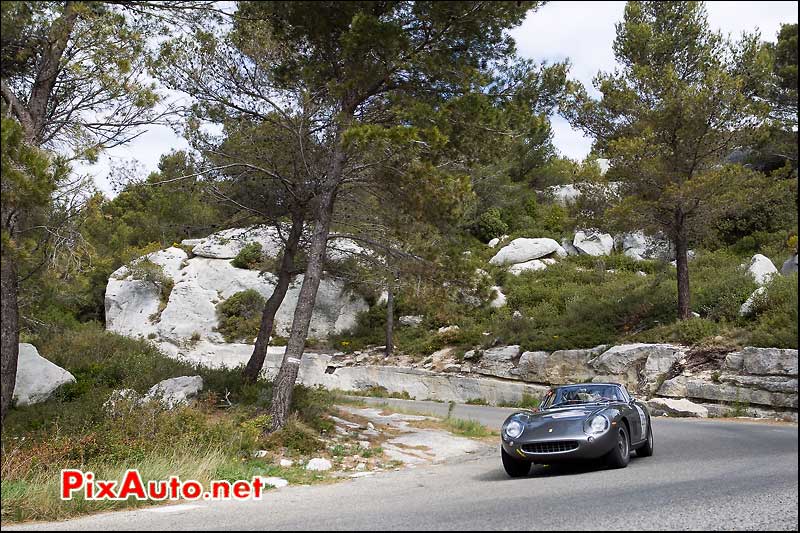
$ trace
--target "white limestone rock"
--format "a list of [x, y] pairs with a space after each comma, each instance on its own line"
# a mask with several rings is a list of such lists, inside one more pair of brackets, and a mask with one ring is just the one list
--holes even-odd
[[662, 415], [682, 417], [690, 417], [707, 418], [709, 414], [708, 408], [685, 399], [663, 398], [654, 398], [647, 401], [647, 404], [650, 409], [652, 414], [658, 416]]
[[196, 396], [203, 388], [203, 380], [201, 376], [183, 376], [164, 380], [151, 387], [145, 397], [145, 401], [160, 401], [166, 408], [170, 409], [186, 403], [192, 398]]
[[500, 308], [505, 306], [507, 302], [506, 295], [502, 292], [502, 288], [498, 286], [492, 286], [491, 289], [493, 296], [488, 305], [493, 308]]
[[20, 343], [17, 370], [12, 400], [16, 406], [27, 406], [43, 402], [50, 398], [54, 391], [65, 384], [76, 382], [74, 376], [69, 372], [41, 356], [34, 345], [27, 343]]
[[310, 471], [326, 471], [332, 469], [332, 464], [329, 460], [321, 458], [312, 458], [307, 464], [305, 468]]
[[407, 315], [399, 317], [399, 323], [404, 326], [413, 327], [417, 327], [421, 324], [424, 319], [423, 315]]
[[560, 256], [566, 256], [566, 252], [555, 240], [547, 238], [518, 238], [502, 248], [498, 252], [489, 262], [494, 265], [509, 265], [521, 263], [540, 258], [553, 254]]
[[614, 239], [610, 234], [604, 233], [595, 230], [577, 231], [573, 240], [573, 246], [582, 254], [594, 256], [602, 256], [611, 254], [614, 246]]
[[754, 311], [755, 305], [759, 298], [763, 297], [766, 293], [766, 286], [761, 286], [756, 289], [747, 299], [740, 307], [739, 312], [739, 316], [745, 316], [750, 315]]
[[760, 286], [767, 284], [772, 277], [778, 274], [778, 270], [769, 258], [761, 254], [756, 254], [752, 257], [747, 269], [748, 273], [755, 279], [756, 283]]
[[508, 268], [508, 272], [514, 275], [519, 275], [524, 272], [531, 271], [537, 271], [544, 270], [548, 267], [548, 263], [541, 259], [535, 259], [527, 262], [515, 264]]

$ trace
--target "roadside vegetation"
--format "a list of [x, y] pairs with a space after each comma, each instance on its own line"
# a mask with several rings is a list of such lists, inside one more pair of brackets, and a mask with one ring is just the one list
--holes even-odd
[[[55, 520], [86, 513], [148, 505], [132, 498], [125, 502], [88, 502], [79, 497], [65, 503], [58, 499], [59, 471], [64, 468], [78, 468], [95, 473], [97, 479], [119, 479], [127, 468], [138, 468], [144, 479], [167, 479], [171, 474], [198, 481], [251, 479], [253, 475], [282, 477], [292, 483], [322, 482], [329, 477], [324, 473], [307, 471], [300, 465], [285, 468], [277, 465], [277, 458], [301, 460], [314, 456], [330, 457], [324, 441], [334, 427], [328, 417], [337, 397], [326, 391], [297, 387], [290, 421], [283, 430], [264, 437], [261, 430], [268, 413], [271, 384], [264, 381], [243, 385], [239, 369], [215, 370], [179, 362], [162, 355], [151, 343], [119, 336], [91, 323], [37, 342], [42, 355], [75, 375], [76, 383], [62, 386], [50, 401], [32, 406], [16, 408], [9, 413], [2, 434], [2, 523], [32, 520]], [[201, 375], [205, 388], [194, 404], [166, 411], [156, 401], [138, 407], [120, 400], [112, 409], [103, 406], [114, 389], [132, 389], [142, 394], [162, 379], [186, 375]], [[267, 450], [267, 456], [254, 458], [256, 450]]]

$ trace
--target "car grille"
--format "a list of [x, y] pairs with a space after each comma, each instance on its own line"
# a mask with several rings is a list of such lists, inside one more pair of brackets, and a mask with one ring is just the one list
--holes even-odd
[[530, 453], [552, 453], [565, 452], [578, 449], [578, 441], [549, 441], [551, 442], [530, 443], [522, 446], [523, 451]]

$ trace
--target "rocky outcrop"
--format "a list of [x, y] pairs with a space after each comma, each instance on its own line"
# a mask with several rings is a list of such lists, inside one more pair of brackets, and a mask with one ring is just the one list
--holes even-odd
[[[233, 267], [230, 260], [249, 242], [258, 242], [267, 256], [281, 252], [273, 228], [248, 228], [222, 231], [205, 239], [187, 241], [195, 255], [191, 257], [181, 248], [173, 247], [146, 255], [114, 272], [108, 282], [105, 300], [107, 329], [124, 335], [151, 339], [171, 356], [202, 360], [203, 352], [214, 351], [224, 355], [231, 347], [218, 331], [217, 305], [238, 292], [253, 288], [266, 299], [271, 295], [277, 280], [273, 274]], [[355, 325], [357, 314], [368, 309], [366, 300], [347, 289], [345, 281], [326, 275], [320, 283], [308, 336], [321, 338], [350, 329]], [[298, 275], [293, 281], [276, 316], [275, 334], [284, 336], [288, 335], [303, 278]], [[329, 258], [334, 259], [364, 252], [353, 243], [338, 239], [329, 246]], [[148, 271], [142, 274], [142, 265], [148, 265]]]
[[746, 271], [751, 275], [759, 286], [762, 286], [769, 282], [772, 277], [778, 274], [778, 271], [770, 259], [761, 254], [757, 254], [752, 257]]
[[480, 374], [509, 379], [514, 377], [512, 373], [516, 367], [516, 363], [520, 356], [520, 346], [516, 345], [492, 348], [485, 350], [472, 368], [472, 372]]
[[657, 416], [666, 415], [666, 416], [707, 418], [709, 415], [709, 409], [702, 405], [697, 404], [685, 399], [654, 398], [646, 402], [650, 410], [652, 415]]
[[551, 255], [565, 256], [566, 252], [555, 240], [547, 238], [518, 238], [502, 248], [491, 258], [490, 263], [494, 265], [511, 265], [525, 262]]
[[589, 366], [594, 369], [597, 375], [594, 379], [598, 381], [609, 380], [618, 380], [627, 385], [630, 390], [651, 394], [660, 377], [664, 375], [675, 362], [685, 357], [685, 352], [683, 347], [666, 344], [639, 344], [615, 345], [589, 362]]
[[597, 375], [596, 371], [589, 365], [589, 361], [595, 358], [605, 350], [605, 345], [590, 349], [568, 350], [561, 350], [550, 353], [543, 351], [533, 351], [525, 352], [521, 355], [519, 363], [515, 373], [522, 380], [531, 382], [557, 384], [578, 383], [590, 381]]
[[20, 343], [16, 377], [12, 400], [16, 406], [26, 406], [44, 402], [62, 385], [75, 382], [74, 376], [69, 372], [41, 356], [35, 346], [27, 343]]
[[544, 192], [560, 205], [566, 206], [574, 204], [581, 195], [581, 191], [573, 184], [566, 184], [562, 185], [557, 185], [549, 187]]
[[571, 244], [582, 254], [594, 256], [602, 256], [611, 254], [614, 246], [614, 238], [609, 234], [600, 232], [596, 230], [577, 231]]
[[785, 349], [748, 347], [741, 350], [727, 354], [720, 370], [706, 370], [695, 373], [684, 373], [664, 382], [657, 392], [662, 396], [690, 398], [696, 401], [709, 401], [725, 405], [730, 410], [731, 406], [787, 409], [796, 411], [798, 406], [798, 361], [797, 350]]

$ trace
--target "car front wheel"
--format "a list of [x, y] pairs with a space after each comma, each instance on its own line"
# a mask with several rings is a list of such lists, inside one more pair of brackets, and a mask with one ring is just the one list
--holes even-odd
[[514, 478], [527, 476], [529, 474], [531, 466], [531, 462], [524, 460], [516, 459], [501, 449], [502, 461], [505, 471], [510, 477]]
[[607, 454], [606, 459], [607, 464], [613, 468], [623, 468], [628, 465], [630, 458], [630, 442], [627, 430], [621, 423], [617, 431], [617, 438], [614, 448]]

